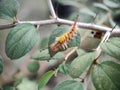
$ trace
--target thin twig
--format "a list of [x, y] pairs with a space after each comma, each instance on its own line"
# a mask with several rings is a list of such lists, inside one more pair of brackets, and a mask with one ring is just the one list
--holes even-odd
[[108, 40], [111, 34], [114, 30], [117, 24], [113, 27], [114, 28], [110, 30], [112, 31], [107, 31], [104, 36], [102, 40], [96, 49], [97, 54], [94, 60], [90, 66], [84, 78], [82, 79], [84, 83], [85, 78], [88, 76], [89, 76], [91, 70], [94, 65], [94, 64], [98, 64], [98, 62], [97, 61], [101, 54], [101, 50], [100, 45]]
[[[22, 21], [19, 23], [29, 23], [37, 25], [38, 24], [42, 25], [53, 24], [60, 24], [69, 25], [73, 25], [74, 21], [67, 20], [58, 18], [56, 19], [49, 20], [37, 21]], [[84, 28], [88, 30], [92, 30], [104, 32], [113, 30], [112, 29], [112, 28], [105, 27], [103, 26], [96, 25], [91, 23], [87, 23], [77, 22], [77, 26], [81, 28]], [[114, 29], [115, 30], [111, 33], [119, 33], [120, 35], [120, 29]]]
[[98, 46], [96, 50], [97, 52], [96, 58], [100, 56], [101, 50], [100, 45], [108, 40], [110, 36], [114, 30], [117, 25], [117, 23], [113, 28], [112, 30], [106, 32], [102, 40]]
[[78, 48], [79, 47], [74, 47], [66, 56], [63, 62], [61, 63], [65, 64], [68, 59]]
[[[61, 64], [65, 64], [70, 56], [78, 49], [78, 47], [74, 47], [65, 57], [63, 61], [62, 60]], [[59, 70], [59, 68], [58, 66], [55, 70], [55, 75], [56, 77]]]
[[[0, 30], [6, 29], [16, 26], [17, 24], [26, 23], [30, 23], [36, 25], [42, 25], [55, 24], [60, 24], [69, 25], [73, 25], [74, 21], [67, 20], [58, 18], [56, 19], [43, 20], [39, 21], [19, 21], [19, 22], [15, 24], [5, 25], [0, 26]], [[111, 29], [113, 28], [110, 28], [106, 27], [93, 24], [89, 23], [87, 23], [77, 22], [78, 27], [83, 28], [89, 30], [99, 31], [104, 32], [113, 30]], [[120, 34], [120, 29], [114, 29], [115, 30], [111, 33], [114, 34]]]
[[51, 0], [48, 0], [49, 7], [53, 18], [57, 18], [53, 5]]
[[[17, 25], [17, 24], [26, 23], [30, 23], [34, 25], [41, 25], [56, 24], [60, 24], [69, 25], [73, 25], [74, 21], [67, 20], [63, 19], [57, 17], [55, 11], [51, 0], [48, 0], [49, 7], [52, 15], [53, 19], [46, 20], [34, 21], [19, 21], [14, 24], [13, 22], [13, 24], [3, 25], [0, 26], [0, 30], [8, 29], [13, 27]], [[78, 27], [83, 28], [89, 30], [101, 31], [104, 32], [109, 31], [112, 29], [107, 27], [106, 27], [93, 24], [94, 23], [87, 23], [77, 22]], [[114, 29], [115, 30], [111, 33], [117, 34], [120, 34], [120, 29]]]
[[15, 24], [11, 23], [13, 24], [2, 25], [0, 26], [0, 30], [9, 29], [17, 25]]

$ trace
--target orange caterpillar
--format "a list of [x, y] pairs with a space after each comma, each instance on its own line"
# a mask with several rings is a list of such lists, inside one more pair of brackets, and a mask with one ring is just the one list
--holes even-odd
[[59, 50], [59, 48], [63, 47], [61, 48], [65, 49], [69, 47], [67, 46], [71, 39], [72, 39], [76, 36], [77, 32], [77, 24], [78, 16], [77, 16], [75, 21], [73, 25], [71, 26], [70, 31], [62, 35], [56, 39], [55, 43], [54, 43], [50, 45], [50, 49], [55, 52]]

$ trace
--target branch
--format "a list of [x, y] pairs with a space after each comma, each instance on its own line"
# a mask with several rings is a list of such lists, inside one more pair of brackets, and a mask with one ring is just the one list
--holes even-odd
[[[56, 24], [60, 24], [69, 25], [73, 25], [74, 21], [67, 20], [59, 18], [56, 16], [54, 8], [51, 0], [48, 0], [49, 7], [52, 15], [53, 19], [46, 20], [36, 21], [19, 21], [13, 24], [3, 25], [0, 26], [0, 30], [8, 29], [13, 27], [17, 25], [17, 24], [26, 23], [30, 23], [34, 25], [41, 25]], [[111, 31], [112, 29], [113, 28], [110, 28], [102, 26], [96, 25], [92, 23], [87, 23], [77, 22], [78, 27], [83, 28], [88, 30], [92, 30], [104, 32]], [[114, 29], [115, 30], [111, 33], [114, 34], [120, 34], [120, 29]]]
[[51, 0], [48, 0], [49, 7], [53, 18], [57, 18], [53, 5]]
[[8, 29], [13, 27], [17, 25], [15, 24], [11, 23], [13, 24], [2, 25], [0, 26], [0, 30]]
[[[67, 20], [59, 18], [55, 19], [48, 20], [38, 21], [22, 21], [18, 23], [30, 23], [35, 25], [39, 24], [42, 25], [55, 24], [60, 24], [69, 25], [73, 25], [74, 21]], [[79, 28], [83, 28], [89, 30], [99, 31], [104, 32], [110, 31], [113, 29], [111, 28], [110, 28], [102, 26], [96, 25], [92, 23], [87, 23], [77, 22], [77, 24]], [[120, 34], [120, 29], [114, 29], [115, 30], [111, 33], [117, 34]]]
[[[60, 24], [69, 25], [73, 25], [74, 21], [67, 20], [59, 18], [53, 19], [55, 18], [47, 20], [35, 21], [19, 21], [18, 23], [14, 24], [0, 26], [0, 30], [7, 29], [13, 27], [18, 24], [25, 23], [30, 23], [34, 25], [41, 25], [56, 24]], [[113, 28], [110, 28], [102, 26], [96, 25], [92, 23], [87, 23], [77, 22], [77, 24], [79, 28], [83, 28], [89, 30], [99, 31], [104, 32], [111, 31], [112, 29]], [[120, 29], [114, 29], [115, 30], [111, 33], [114, 34], [120, 34]]]

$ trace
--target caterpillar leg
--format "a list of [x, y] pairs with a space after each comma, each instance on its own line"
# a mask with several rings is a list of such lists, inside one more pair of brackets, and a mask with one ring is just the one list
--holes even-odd
[[64, 45], [67, 49], [68, 48], [67, 43], [64, 43]]

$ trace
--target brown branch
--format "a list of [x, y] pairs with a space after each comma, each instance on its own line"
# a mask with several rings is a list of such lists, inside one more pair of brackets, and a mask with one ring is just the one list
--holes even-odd
[[10, 29], [11, 28], [15, 26], [16, 26], [17, 23], [13, 24], [2, 25], [0, 26], [0, 30]]

